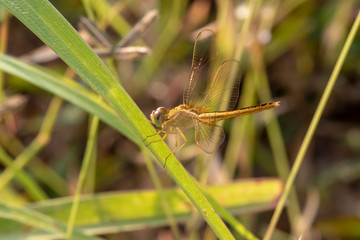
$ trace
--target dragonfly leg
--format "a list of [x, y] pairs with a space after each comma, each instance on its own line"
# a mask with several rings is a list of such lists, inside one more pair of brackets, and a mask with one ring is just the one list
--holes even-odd
[[177, 132], [180, 134], [184, 141], [184, 142], [179, 148], [178, 145], [179, 145], [178, 142], [178, 136], [176, 133], [175, 138], [175, 146], [172, 150], [170, 154], [165, 158], [165, 162], [163, 167], [165, 168], [167, 160], [170, 156], [171, 154], [175, 154], [182, 148], [186, 145], [187, 141], [186, 137], [184, 135], [181, 130], [177, 127], [176, 128]]
[[156, 133], [151, 135], [149, 135], [145, 138], [143, 140], [144, 143], [148, 138], [161, 134], [159, 133], [165, 133], [165, 131], [156, 129]]
[[159, 135], [162, 133], [164, 133], [164, 134], [160, 140], [152, 141], [146, 144], [146, 146], [149, 146], [150, 144], [162, 141], [166, 138], [168, 133], [165, 131], [161, 130], [157, 130], [157, 133], [147, 136], [143, 141], [144, 143], [146, 140], [147, 139], [154, 136]]
[[[165, 159], [163, 167], [164, 167], [165, 169], [166, 165], [167, 160], [177, 147], [178, 145], [178, 139], [176, 133], [175, 136], [175, 146], [171, 152], [172, 153], [169, 153]], [[172, 127], [170, 127], [170, 132], [172, 132]]]
[[176, 154], [176, 152], [177, 152], [186, 145], [187, 141], [186, 137], [184, 135], [181, 130], [177, 127], [178, 128], [176, 128], [178, 132], [182, 137], [184, 141], [184, 143], [179, 147], [175, 150], [175, 148], [173, 149], [173, 153]]

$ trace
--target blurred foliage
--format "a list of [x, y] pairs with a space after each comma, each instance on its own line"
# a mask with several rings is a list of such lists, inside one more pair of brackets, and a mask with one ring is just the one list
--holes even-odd
[[[239, 105], [261, 103], [265, 101], [280, 100], [281, 106], [276, 113], [280, 123], [281, 137], [285, 147], [284, 152], [291, 166], [346, 37], [360, 7], [359, 1], [315, 0], [284, 0], [258, 1], [243, 46], [238, 46], [246, 17], [251, 14], [245, 1], [155, 1], [107, 1], [86, 0], [82, 1], [51, 1], [76, 29], [80, 29], [78, 23], [82, 15], [87, 14], [112, 44], [116, 44], [150, 10], [157, 9], [159, 16], [133, 45], [150, 47], [151, 53], [146, 56], [133, 59], [120, 59], [113, 55], [106, 57], [106, 64], [146, 116], [158, 106], [173, 107], [182, 102], [182, 92], [189, 75], [194, 40], [201, 27], [214, 28], [219, 36], [217, 40], [219, 54], [229, 58], [235, 58], [239, 47], [244, 47], [243, 53], [240, 57], [242, 82]], [[351, 48], [327, 107], [313, 139], [295, 185], [300, 208], [301, 219], [293, 226], [287, 215], [283, 215], [278, 226], [277, 237], [285, 233], [285, 239], [303, 234], [304, 239], [360, 239], [359, 220], [360, 168], [358, 162], [360, 158], [360, 38], [358, 33]], [[194, 145], [189, 144], [176, 155], [191, 174], [204, 177], [203, 184], [219, 184], [240, 179], [282, 175], [274, 165], [275, 152], [283, 149], [272, 149], [266, 129], [267, 117], [261, 113], [236, 120], [226, 121], [224, 125], [227, 137], [219, 152], [212, 158], [202, 162], [202, 152]], [[34, 180], [34, 186], [44, 192], [46, 198], [60, 198], [74, 193], [85, 148], [88, 121], [87, 112], [65, 101], [56, 115], [56, 120], [49, 141], [24, 170], [28, 177]], [[108, 191], [153, 189], [154, 185], [146, 168], [143, 154], [136, 145], [107, 124], [101, 123], [98, 130], [97, 159], [95, 165], [94, 194]], [[27, 98], [27, 103], [15, 111], [0, 118], [0, 144], [11, 158], [16, 158], [32, 141], [36, 136], [51, 100], [51, 95], [11, 75], [7, 75], [0, 91], [7, 97], [20, 93]], [[7, 45], [7, 54], [21, 58], [36, 59], [31, 61], [64, 75], [67, 67], [57, 58], [47, 61], [41, 61], [44, 56], [32, 51], [42, 46], [41, 42], [15, 18], [10, 18], [7, 43], [1, 35], [1, 43]], [[23, 204], [39, 200], [38, 195], [29, 193], [19, 181], [13, 180], [2, 191], [2, 202]], [[106, 239], [170, 239], [171, 234], [167, 227], [159, 227], [151, 229], [106, 235]], [[271, 213], [263, 211], [259, 213], [248, 213], [240, 217], [245, 226], [257, 236], [261, 236], [270, 219]], [[263, 54], [261, 60], [270, 91], [266, 93], [265, 86], [256, 87], [256, 79], [260, 73], [254, 66], [257, 47]], [[208, 232], [203, 223], [196, 227], [202, 231], [198, 236], [191, 226], [182, 223], [184, 236], [202, 239]], [[164, 187], [171, 187], [175, 185], [160, 166], [155, 169]], [[95, 49], [105, 48], [90, 37], [87, 42]], [[4, 13], [0, 4], [0, 18], [4, 24]], [[73, 80], [84, 86], [84, 82], [77, 76]], [[224, 164], [227, 155], [233, 162]], [[205, 177], [196, 171], [206, 172]]]

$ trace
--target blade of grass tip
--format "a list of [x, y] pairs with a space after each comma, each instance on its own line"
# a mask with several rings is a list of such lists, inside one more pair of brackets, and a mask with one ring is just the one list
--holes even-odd
[[[125, 91], [118, 83], [106, 66], [94, 53], [73, 28], [49, 2], [44, 0], [35, 1], [29, 0], [20, 0], [16, 1], [8, 0], [1, 0], [0, 2], [7, 7], [10, 12], [20, 20], [43, 41], [50, 47], [83, 79], [95, 90], [105, 98], [127, 125], [136, 135], [141, 142], [148, 136], [155, 134], [155, 130], [151, 125], [148, 120]], [[203, 194], [180, 163], [171, 152], [167, 145], [162, 141], [147, 145], [147, 147], [154, 155], [160, 164], [164, 165], [166, 160], [166, 169], [169, 174], [181, 188], [202, 214], [207, 222], [220, 239], [234, 239], [234, 237]], [[178, 7], [179, 5], [183, 6], [183, 1], [175, 1]], [[162, 139], [158, 136], [155, 136], [154, 141]]]
[[93, 115], [90, 120], [90, 124], [89, 125], [87, 142], [86, 146], [85, 153], [82, 165], [80, 172], [78, 181], [70, 214], [67, 226], [66, 235], [66, 239], [72, 240], [73, 230], [78, 209], [81, 193], [84, 187], [86, 178], [94, 151], [94, 148], [96, 148], [96, 141], [99, 122], [99, 118]]
[[360, 23], [360, 11], [359, 11], [355, 21], [347, 38], [343, 48], [338, 59], [331, 75], [328, 83], [321, 98], [318, 106], [316, 110], [307, 132], [303, 141], [301, 145], [293, 166], [290, 173], [287, 181], [285, 185], [283, 193], [276, 208], [264, 237], [264, 240], [270, 240], [273, 232], [278, 221], [282, 210], [284, 207], [285, 203], [290, 191], [296, 176], [302, 163], [304, 157], [315, 131], [328, 100], [336, 81], [347, 54], [354, 39], [355, 35], [358, 30]]

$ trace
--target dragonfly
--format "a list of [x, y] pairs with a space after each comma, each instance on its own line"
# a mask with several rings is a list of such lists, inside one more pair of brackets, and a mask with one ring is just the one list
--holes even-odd
[[[227, 60], [222, 63], [213, 75], [209, 70], [211, 62], [211, 53], [215, 44], [214, 31], [206, 29], [199, 33], [195, 41], [190, 76], [184, 90], [182, 104], [169, 110], [164, 107], [159, 107], [150, 114], [150, 121], [157, 129], [157, 133], [146, 138], [157, 135], [164, 134], [160, 140], [151, 142], [148, 145], [152, 143], [165, 140], [169, 134], [175, 134], [175, 146], [165, 160], [165, 166], [167, 158], [172, 154], [174, 154], [186, 145], [187, 139], [183, 133], [189, 130], [195, 128], [195, 141], [199, 148], [210, 154], [215, 152], [225, 139], [225, 135], [222, 127], [216, 124], [219, 121], [275, 108], [279, 106], [279, 101], [233, 110], [238, 100], [239, 92], [240, 78], [236, 78], [232, 85], [229, 80], [235, 76], [233, 73], [234, 69], [239, 69], [239, 62], [233, 59]], [[183, 143], [179, 146], [178, 136], [182, 137]], [[206, 83], [205, 79], [210, 77], [210, 82]]]

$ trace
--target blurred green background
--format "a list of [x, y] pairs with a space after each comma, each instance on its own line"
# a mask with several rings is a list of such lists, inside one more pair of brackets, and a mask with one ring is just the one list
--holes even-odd
[[[146, 116], [159, 106], [170, 108], [182, 103], [182, 95], [190, 70], [194, 40], [200, 29], [209, 28], [216, 31], [219, 56], [224, 59], [235, 58], [240, 60], [242, 81], [239, 106], [243, 107], [271, 101], [281, 101], [281, 106], [275, 110], [281, 132], [278, 136], [265, 127], [271, 116], [261, 113], [225, 122], [226, 141], [213, 158], [206, 156], [193, 144], [189, 144], [176, 154], [187, 170], [204, 184], [216, 184], [257, 177], [281, 177], [281, 171], [286, 172], [286, 166], [276, 166], [274, 158], [284, 158], [291, 167], [324, 89], [360, 6], [359, 1], [329, 1], [284, 0], [256, 1], [248, 32], [242, 38], [247, 19], [251, 14], [247, 1], [155, 1], [116, 1], [86, 0], [80, 1], [50, 1], [76, 29], [83, 30], [79, 25], [81, 16], [86, 16], [92, 20], [113, 46], [144, 16], [151, 10], [158, 10], [158, 16], [132, 45], [148, 47], [149, 53], [143, 56], [121, 58], [111, 55], [103, 59], [122, 85]], [[357, 33], [299, 173], [295, 185], [297, 200], [293, 204], [300, 209], [296, 231], [303, 233], [306, 239], [360, 239], [360, 181], [360, 60], [360, 41]], [[50, 141], [26, 168], [50, 199], [73, 195], [75, 189], [87, 139], [89, 113], [65, 101], [56, 115], [56, 121]], [[100, 123], [96, 150], [97, 158], [92, 180], [86, 182], [86, 191], [98, 193], [110, 191], [151, 189], [155, 188], [144, 162], [144, 156], [138, 146], [104, 123]], [[51, 99], [52, 95], [16, 77], [6, 75], [2, 84], [2, 100], [19, 93], [25, 99], [23, 104], [0, 117], [0, 144], [12, 154], [29, 145], [39, 131]], [[3, 50], [10, 55], [36, 63], [68, 76], [73, 75], [64, 63], [55, 57], [48, 59], [36, 51], [43, 46], [42, 42], [15, 18], [7, 16], [2, 8], [0, 19], [10, 18], [8, 32], [1, 31], [1, 39], [7, 43]], [[168, 229], [159, 227], [105, 235], [105, 239], [172, 239]], [[270, 220], [273, 211], [241, 215], [242, 222], [254, 233], [263, 232]], [[38, 201], [28, 194], [18, 182], [12, 180], [9, 185], [13, 197], [2, 198], [24, 203]], [[278, 225], [277, 239], [290, 239], [292, 228], [285, 210]], [[157, 173], [164, 187], [174, 187], [174, 183], [159, 165]], [[95, 49], [104, 48], [85, 33], [89, 43]], [[207, 232], [203, 224], [200, 228], [199, 238], [205, 240]], [[74, 80], [87, 87], [83, 81], [75, 76]], [[170, 138], [169, 145], [174, 144]]]

